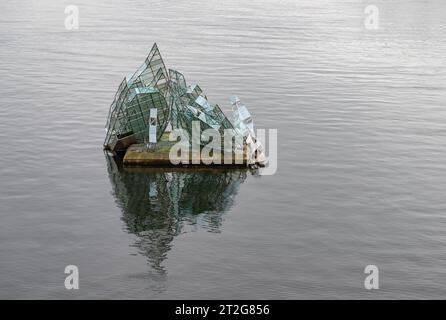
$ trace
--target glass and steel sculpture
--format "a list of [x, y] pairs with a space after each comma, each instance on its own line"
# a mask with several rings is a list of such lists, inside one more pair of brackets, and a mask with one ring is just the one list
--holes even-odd
[[150, 138], [150, 112], [156, 115], [156, 129], [152, 129], [152, 133], [156, 131], [156, 137], [158, 141], [170, 122], [173, 129], [184, 129], [191, 133], [192, 127], [192, 121], [199, 121], [202, 130], [213, 128], [220, 131], [233, 128], [232, 124], [226, 117], [218, 105], [213, 105], [209, 103], [206, 96], [198, 85], [187, 85], [184, 76], [176, 70], [167, 71], [156, 44], [154, 44], [144, 64], [131, 76], [124, 79], [119, 87], [109, 111], [106, 127], [106, 138], [103, 146], [112, 151], [120, 138], [130, 134], [134, 135], [137, 143], [143, 143], [147, 141], [153, 142], [155, 140]]
[[168, 103], [168, 74], [156, 44], [154, 44], [146, 60], [134, 74], [124, 79], [121, 83], [115, 96], [113, 103], [111, 104], [106, 126], [106, 137], [104, 143], [105, 149], [115, 150], [118, 140], [127, 136], [134, 135], [136, 143], [143, 143], [149, 141], [150, 113], [155, 114], [154, 109], [156, 110], [156, 138], [159, 139], [167, 126], [170, 115], [170, 107]]
[[[118, 151], [133, 143], [144, 143], [148, 146], [156, 144], [162, 136], [169, 124], [174, 129], [184, 129], [191, 138], [193, 122], [199, 123], [201, 132], [207, 129], [216, 129], [223, 138], [225, 130], [232, 130], [233, 134], [238, 136], [240, 143], [236, 143], [233, 148], [243, 149], [247, 140], [252, 145], [251, 141], [256, 141], [251, 117], [245, 106], [241, 104], [239, 99], [235, 97], [230, 101], [233, 105], [234, 116], [233, 123], [228, 119], [218, 105], [210, 103], [200, 87], [196, 85], [188, 85], [182, 73], [171, 69], [167, 70], [155, 43], [142, 66], [132, 75], [124, 79], [119, 87], [114, 100], [111, 105], [106, 125], [106, 136], [103, 148], [114, 151]], [[199, 144], [203, 145], [207, 143], [200, 140]]]

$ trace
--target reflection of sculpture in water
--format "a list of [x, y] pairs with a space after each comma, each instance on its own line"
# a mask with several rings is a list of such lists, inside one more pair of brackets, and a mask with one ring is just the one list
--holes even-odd
[[161, 265], [170, 249], [173, 238], [184, 231], [186, 226], [199, 227], [206, 229], [211, 232], [219, 232], [222, 221], [222, 214], [230, 208], [239, 186], [246, 179], [246, 171], [242, 170], [202, 169], [204, 170], [149, 168], [120, 169], [114, 159], [106, 156], [109, 176], [117, 203], [124, 213], [122, 219], [125, 223], [128, 231], [138, 236], [138, 240], [135, 244], [142, 254], [147, 256], [150, 264], [154, 269], [164, 273], [164, 269]]

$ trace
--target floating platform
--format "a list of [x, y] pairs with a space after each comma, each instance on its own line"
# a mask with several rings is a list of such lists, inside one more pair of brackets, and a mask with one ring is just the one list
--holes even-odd
[[192, 154], [190, 151], [188, 164], [180, 164], [176, 165], [171, 162], [169, 155], [171, 148], [176, 142], [168, 141], [169, 133], [164, 133], [161, 138], [156, 144], [153, 149], [149, 149], [143, 144], [134, 144], [128, 147], [123, 159], [124, 166], [148, 166], [171, 167], [205, 166], [214, 168], [223, 167], [247, 167], [248, 159], [246, 148], [242, 154], [232, 153], [230, 163], [224, 163], [225, 155], [222, 151], [220, 156], [221, 164], [214, 163], [206, 164], [212, 162], [212, 157], [201, 157], [200, 163], [192, 163]]

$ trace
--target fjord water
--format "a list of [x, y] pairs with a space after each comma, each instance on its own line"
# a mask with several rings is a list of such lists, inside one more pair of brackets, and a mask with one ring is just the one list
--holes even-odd
[[[446, 294], [446, 2], [439, 0], [372, 1], [380, 9], [380, 29], [368, 31], [364, 26], [364, 8], [371, 3], [357, 0], [207, 1], [20, 1], [0, 3], [0, 139], [2, 146], [0, 173], [0, 298], [113, 298], [155, 299], [160, 298], [279, 298], [444, 298]], [[183, 72], [189, 82], [201, 84], [210, 101], [229, 111], [228, 97], [236, 93], [252, 112], [257, 128], [278, 128], [278, 170], [273, 176], [257, 176], [245, 171], [168, 172], [153, 170], [122, 171], [102, 153], [105, 118], [119, 82], [142, 63], [154, 42], [158, 44], [167, 66]], [[364, 267], [370, 264], [379, 266], [380, 290], [364, 290]], [[79, 266], [81, 289], [68, 291], [64, 288], [65, 265]], [[80, 29], [68, 32], [64, 26], [66, 5], [79, 5]]]

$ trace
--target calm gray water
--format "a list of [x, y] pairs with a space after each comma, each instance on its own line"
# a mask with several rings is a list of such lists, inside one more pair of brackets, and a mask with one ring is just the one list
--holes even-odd
[[[0, 3], [0, 140], [2, 144], [0, 175], [0, 298], [135, 299], [254, 298], [268, 299], [317, 298], [446, 298], [446, 2], [439, 0], [360, 1], [356, 0], [204, 1], [167, 0], [163, 1], [21, 1]], [[182, 72], [189, 81], [199, 83], [211, 101], [229, 110], [228, 96], [236, 93], [252, 111], [257, 128], [278, 128], [278, 172], [273, 176], [256, 176], [244, 171], [192, 172], [165, 172], [158, 170], [121, 171], [102, 152], [106, 116], [119, 82], [141, 64], [156, 41], [167, 65]], [[380, 267], [380, 290], [364, 290], [364, 267], [370, 263]], [[380, 29], [368, 31], [364, 26], [364, 7], [374, 3], [380, 10]], [[71, 263], [80, 267], [80, 290], [66, 290], [64, 268]], [[80, 30], [68, 31], [64, 26], [66, 5], [79, 5]]]

